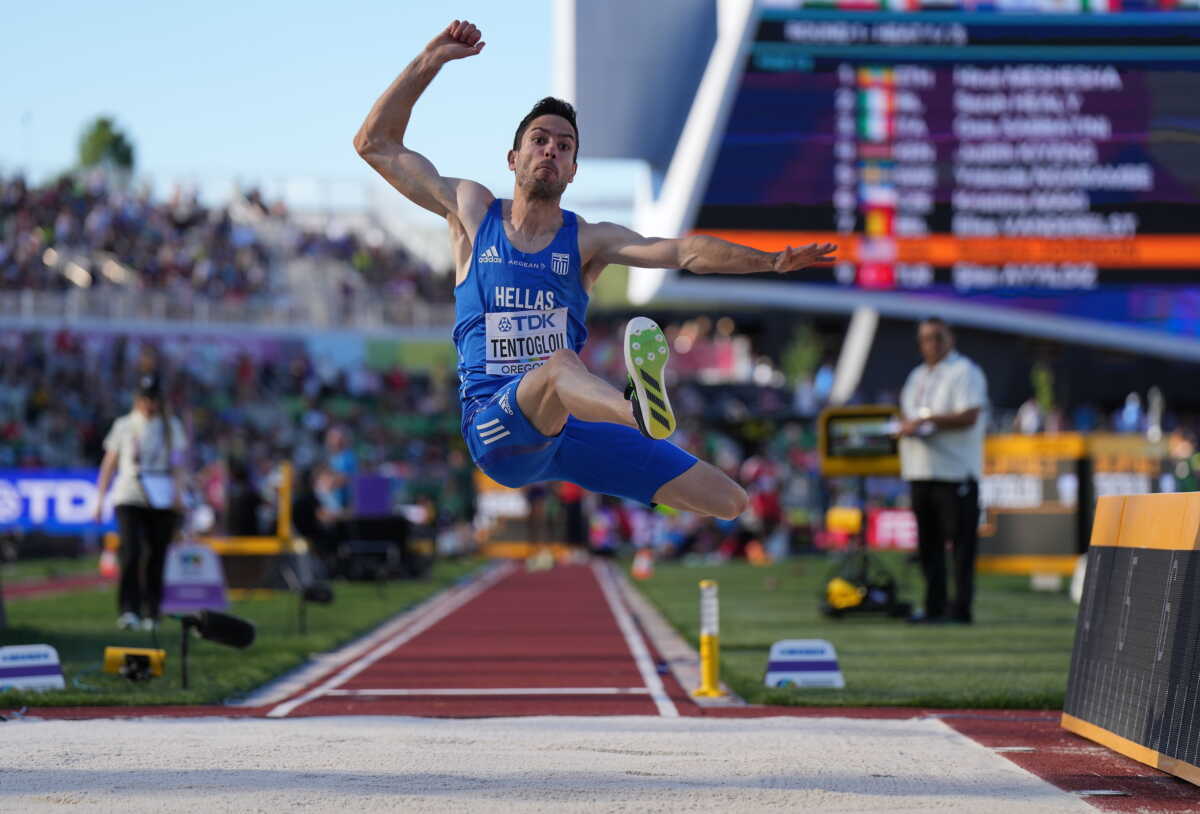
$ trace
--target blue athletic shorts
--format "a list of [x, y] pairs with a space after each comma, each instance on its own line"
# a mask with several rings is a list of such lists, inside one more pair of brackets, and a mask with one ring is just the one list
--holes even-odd
[[520, 377], [507, 383], [488, 398], [480, 398], [464, 404], [462, 430], [473, 460], [493, 480], [512, 488], [542, 481], [569, 481], [594, 492], [631, 499], [649, 505], [658, 489], [690, 468], [698, 459], [670, 442], [650, 439], [635, 429], [618, 424], [580, 421], [571, 415], [559, 435], [549, 437], [541, 434], [523, 414], [517, 402], [516, 392]]

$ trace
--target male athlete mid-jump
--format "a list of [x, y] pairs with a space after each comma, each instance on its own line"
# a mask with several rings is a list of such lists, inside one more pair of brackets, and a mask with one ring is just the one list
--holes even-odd
[[560, 207], [561, 196], [576, 174], [579, 138], [573, 106], [554, 98], [541, 99], [519, 124], [507, 162], [516, 179], [511, 200], [498, 199], [479, 183], [440, 175], [430, 161], [407, 146], [403, 139], [415, 102], [445, 63], [480, 54], [484, 46], [478, 27], [457, 19], [436, 36], [378, 99], [354, 139], [357, 152], [405, 197], [448, 220], [456, 265], [456, 321], [453, 337], [457, 349], [463, 434], [475, 463], [494, 480], [511, 487], [547, 480], [567, 480], [594, 491], [729, 519], [739, 516], [748, 501], [743, 489], [719, 470], [666, 441], [676, 426], [662, 375], [670, 352], [660, 328], [650, 319], [635, 317], [625, 329], [624, 352], [629, 377], [625, 395], [588, 371], [577, 355], [585, 343], [588, 292], [609, 263], [644, 268], [686, 268], [695, 273], [787, 272], [832, 259], [833, 243], [767, 253], [700, 234], [678, 239], [647, 238], [612, 223], [589, 223]]

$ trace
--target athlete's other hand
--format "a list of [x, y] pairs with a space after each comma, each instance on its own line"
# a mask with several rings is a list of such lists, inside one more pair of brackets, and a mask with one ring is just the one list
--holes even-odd
[[426, 46], [426, 50], [442, 63], [479, 54], [486, 44], [481, 40], [482, 34], [476, 26], [465, 20], [455, 20]]
[[817, 244], [816, 243], [796, 248], [789, 246], [776, 254], [774, 264], [774, 271], [778, 273], [784, 273], [797, 270], [816, 263], [829, 262], [836, 259], [831, 253], [836, 250], [837, 244], [831, 243]]

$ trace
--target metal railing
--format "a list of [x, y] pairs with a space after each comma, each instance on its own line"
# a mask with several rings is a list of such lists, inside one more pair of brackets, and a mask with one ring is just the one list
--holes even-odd
[[75, 288], [62, 291], [0, 291], [0, 322], [37, 325], [46, 323], [147, 322], [196, 325], [237, 324], [262, 328], [379, 330], [448, 328], [454, 321], [454, 305], [440, 303], [434, 304], [408, 299], [382, 297], [375, 291], [363, 289], [346, 292], [336, 296], [295, 298], [285, 292], [278, 296], [261, 296], [244, 300], [214, 300], [200, 296], [181, 296], [164, 291], [149, 291], [106, 286], [97, 288]]

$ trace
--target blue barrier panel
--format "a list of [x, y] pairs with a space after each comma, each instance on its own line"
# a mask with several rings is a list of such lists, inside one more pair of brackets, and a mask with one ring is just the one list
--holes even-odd
[[0, 530], [40, 531], [51, 534], [77, 534], [115, 530], [112, 507], [106, 504], [101, 523], [93, 523], [98, 469], [50, 470], [18, 469], [0, 469]]

